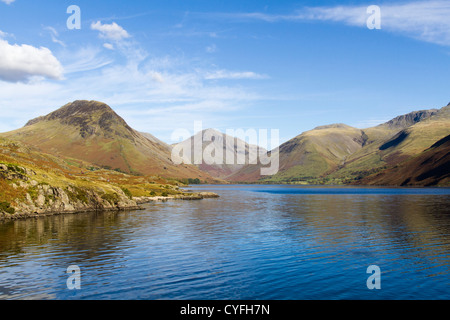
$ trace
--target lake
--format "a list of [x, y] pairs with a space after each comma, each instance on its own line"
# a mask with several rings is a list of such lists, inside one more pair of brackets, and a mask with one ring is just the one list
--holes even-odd
[[[0, 299], [108, 299], [229, 300], [390, 299], [450, 299], [450, 188], [374, 188], [240, 185], [218, 186], [194, 186], [188, 189], [217, 192], [221, 198], [196, 201], [170, 201], [145, 204], [145, 210], [136, 211], [71, 214], [0, 223]], [[67, 267], [77, 265], [81, 272], [81, 290], [67, 289]], [[372, 264], [380, 268], [380, 289], [368, 290], [367, 281], [371, 274], [366, 271]]]

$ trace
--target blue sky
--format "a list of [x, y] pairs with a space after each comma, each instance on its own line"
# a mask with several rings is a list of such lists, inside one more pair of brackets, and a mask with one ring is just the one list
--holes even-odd
[[[442, 107], [450, 101], [448, 74], [450, 70], [450, 2], [445, 0], [427, 1], [215, 1], [122, 1], [0, 0], [0, 104], [1, 114], [0, 131], [9, 131], [23, 126], [29, 119], [46, 114], [71, 101], [79, 99], [98, 100], [107, 103], [135, 129], [148, 132], [167, 142], [175, 129], [183, 128], [193, 131], [194, 121], [203, 121], [204, 128], [213, 127], [224, 132], [228, 129], [280, 129], [281, 143], [319, 125], [342, 123], [362, 128], [378, 124], [399, 115], [415, 110]], [[81, 30], [67, 29], [67, 7], [77, 4], [81, 11]], [[369, 5], [378, 5], [381, 10], [381, 29], [369, 29], [366, 22], [370, 15], [366, 12]]]

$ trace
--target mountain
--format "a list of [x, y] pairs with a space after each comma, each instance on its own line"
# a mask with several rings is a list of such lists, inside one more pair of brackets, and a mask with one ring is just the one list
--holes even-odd
[[171, 152], [172, 148], [170, 145], [160, 140], [151, 134], [149, 133], [143, 132], [139, 132], [140, 134], [152, 142], [159, 145], [163, 148], [164, 148], [169, 152]]
[[44, 153], [29, 145], [21, 142], [13, 141], [0, 137], [0, 221], [52, 214], [99, 211], [97, 210], [116, 210], [140, 209], [139, 204], [145, 202], [173, 198], [185, 200], [199, 200], [205, 198], [218, 197], [211, 193], [197, 193], [185, 192], [178, 187], [183, 184], [173, 179], [167, 179], [157, 176], [137, 176], [100, 168], [94, 168], [92, 164], [76, 159]]
[[389, 185], [412, 186], [423, 186], [450, 185], [450, 134], [434, 144], [428, 149], [418, 155], [407, 160], [393, 167], [376, 174], [367, 177], [361, 180], [358, 184], [371, 185]]
[[[363, 131], [343, 124], [335, 124], [318, 127], [310, 131], [305, 132], [283, 144], [279, 148], [279, 173], [263, 180], [269, 182], [281, 182], [306, 180], [316, 178], [336, 169], [342, 163], [346, 157], [362, 148], [366, 142], [367, 138]], [[243, 181], [247, 180], [254, 181], [260, 179], [260, 165], [253, 166], [249, 165], [228, 178], [234, 181]]]
[[431, 109], [429, 110], [424, 110], [416, 111], [403, 115], [397, 117], [383, 124], [378, 125], [378, 126], [374, 128], [381, 128], [391, 130], [396, 130], [396, 131], [400, 130], [405, 129], [417, 123], [430, 118], [434, 116], [439, 113], [439, 109]]
[[[354, 153], [348, 157], [340, 168], [328, 176], [331, 180], [344, 181], [348, 183], [352, 183], [369, 175], [394, 166], [406, 160], [419, 154], [450, 133], [450, 118], [449, 105], [437, 111], [433, 109], [428, 112], [418, 111], [404, 116], [398, 117], [382, 125], [364, 130], [369, 136], [376, 137], [362, 149]], [[396, 119], [406, 119], [404, 118], [417, 119], [406, 124], [402, 121], [392, 129]], [[427, 115], [424, 117], [417, 117], [418, 114]], [[379, 133], [384, 131], [384, 135]]]
[[247, 165], [226, 179], [233, 181], [284, 183], [317, 183], [348, 184], [355, 183], [368, 176], [394, 166], [420, 154], [450, 133], [450, 105], [440, 109], [421, 110], [402, 115], [378, 126], [364, 129], [358, 129], [342, 124], [337, 124], [318, 127], [310, 131], [305, 132], [281, 145], [279, 149], [279, 171], [276, 175], [268, 177], [259, 176], [260, 165]]
[[214, 180], [208, 174], [199, 170], [194, 166], [185, 165], [177, 166], [171, 161], [171, 147], [151, 136], [147, 136], [133, 129], [106, 104], [95, 101], [78, 100], [68, 104], [49, 114], [29, 121], [24, 127], [17, 130], [1, 134], [2, 137], [15, 141], [19, 141], [36, 147], [43, 152], [86, 161], [96, 166], [139, 175], [157, 175], [174, 178], [197, 178], [210, 181]]
[[[206, 129], [189, 138], [184, 141], [171, 146], [179, 150], [180, 158], [183, 154], [181, 150], [184, 150], [189, 153], [186, 157], [187, 162], [192, 164], [196, 163], [199, 169], [209, 174], [214, 177], [222, 179], [226, 179], [245, 166], [249, 164], [249, 159], [257, 159], [259, 151], [264, 152], [268, 151], [255, 145], [249, 144], [243, 140], [236, 137], [232, 137], [214, 129]], [[201, 143], [201, 148], [194, 148], [196, 140]], [[212, 157], [209, 162], [204, 156], [207, 155]], [[202, 160], [198, 163], [194, 162], [197, 158]]]

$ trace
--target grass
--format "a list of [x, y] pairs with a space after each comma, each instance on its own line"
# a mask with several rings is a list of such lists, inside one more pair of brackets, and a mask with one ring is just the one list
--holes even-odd
[[[165, 194], [170, 195], [181, 194], [177, 187], [183, 183], [172, 179], [168, 180], [159, 176], [137, 176], [106, 169], [84, 161], [72, 161], [74, 159], [42, 153], [20, 143], [12, 143], [6, 139], [0, 137], [0, 163], [5, 164], [9, 171], [22, 174], [23, 179], [8, 180], [0, 177], [0, 200], [2, 204], [0, 209], [8, 213], [13, 212], [15, 205], [26, 200], [28, 193], [33, 201], [37, 199], [43, 187], [60, 188], [65, 191], [71, 201], [89, 203], [90, 199], [89, 191], [95, 191], [99, 194], [103, 194], [102, 198], [113, 205], [117, 204], [120, 199], [119, 194], [123, 193], [129, 198]], [[54, 196], [44, 194], [46, 205], [55, 200]], [[35, 174], [27, 175], [25, 168], [29, 169], [28, 173], [34, 170]]]

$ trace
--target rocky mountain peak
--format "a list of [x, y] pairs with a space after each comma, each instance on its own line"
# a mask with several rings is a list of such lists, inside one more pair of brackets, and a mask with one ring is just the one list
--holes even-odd
[[58, 120], [61, 124], [79, 127], [81, 136], [85, 138], [94, 134], [127, 136], [130, 139], [133, 131], [124, 120], [111, 109], [107, 104], [96, 101], [78, 100], [67, 104], [55, 111], [45, 116], [42, 116], [29, 121], [25, 126], [31, 126], [40, 122]]
[[417, 123], [424, 120], [428, 119], [436, 114], [440, 111], [437, 109], [431, 109], [429, 110], [424, 110], [416, 111], [403, 115], [397, 117], [379, 126], [389, 127], [387, 128], [391, 129], [404, 129]]
[[96, 101], [78, 100], [67, 104], [55, 111], [45, 116], [42, 116], [29, 121], [26, 126], [42, 121], [58, 120], [66, 120], [73, 117], [84, 118], [92, 116], [94, 114], [111, 113], [115, 113], [109, 106], [104, 103]]

